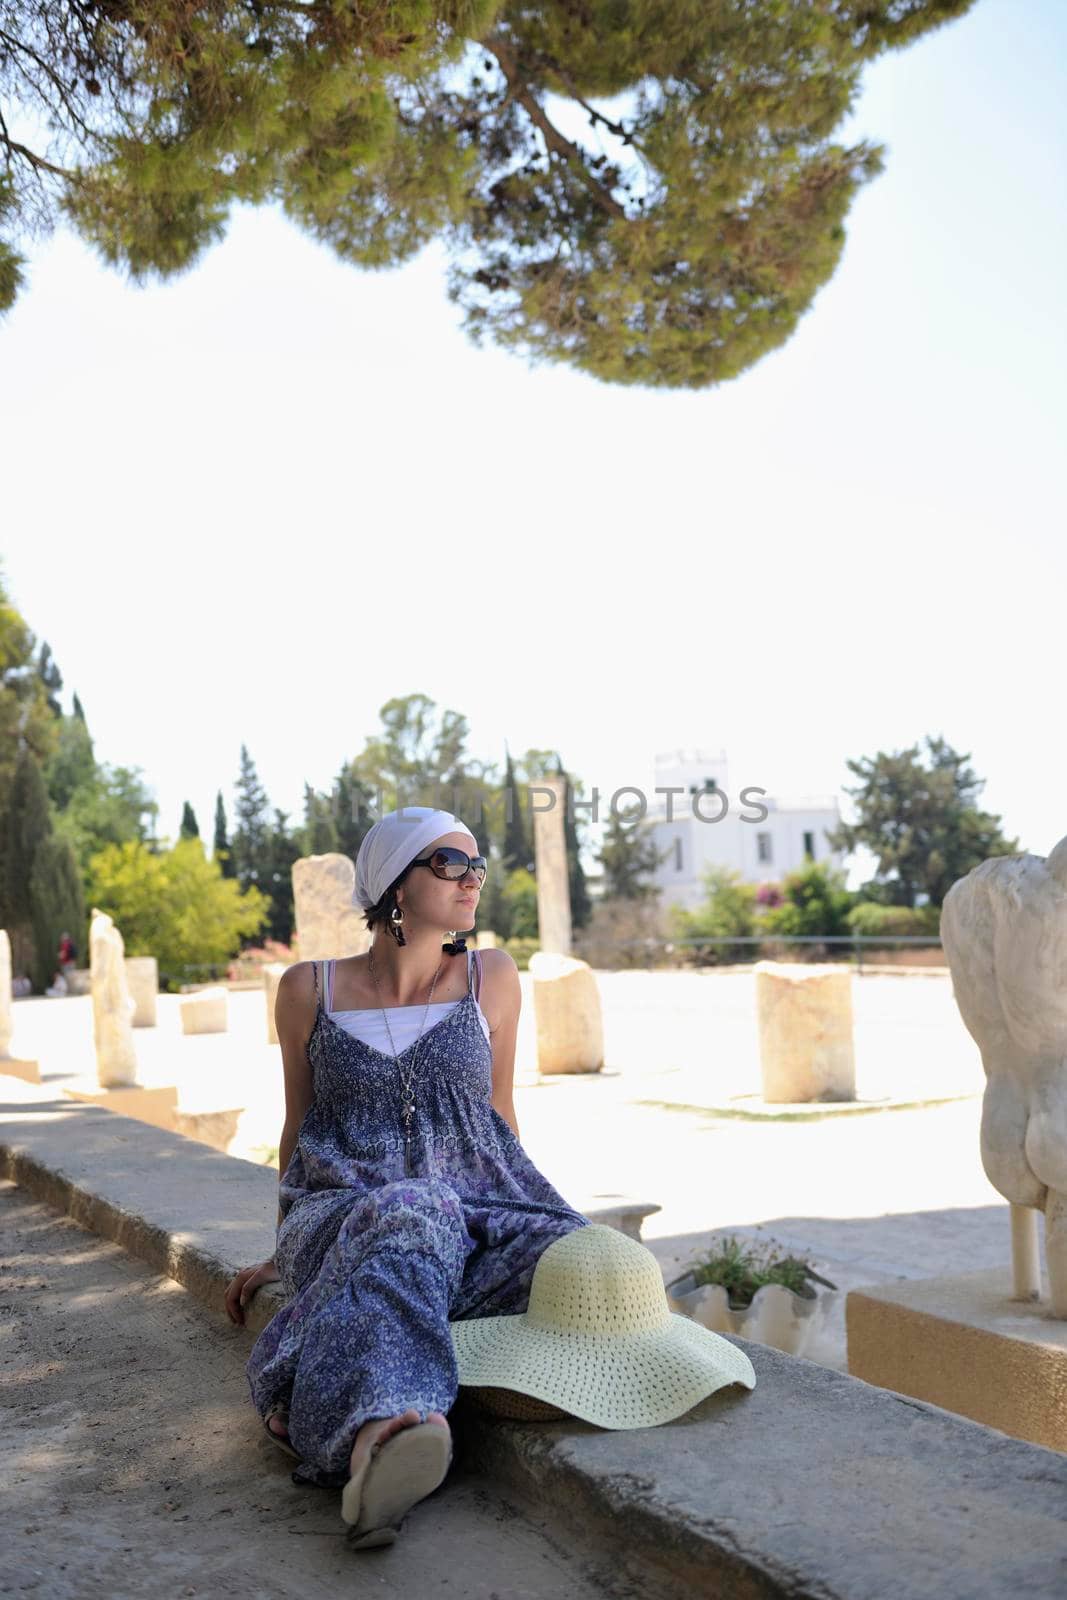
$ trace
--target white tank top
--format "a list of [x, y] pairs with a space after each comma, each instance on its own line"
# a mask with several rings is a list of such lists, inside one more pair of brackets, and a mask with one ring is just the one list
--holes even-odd
[[[327, 1014], [350, 1035], [361, 1040], [384, 1055], [393, 1055], [393, 1043], [398, 1054], [402, 1052], [419, 1037], [449, 1014], [462, 1000], [394, 1007], [388, 1007], [388, 1028], [381, 1008], [360, 1008], [342, 1011], [331, 1010], [334, 965], [326, 962]], [[486, 1041], [491, 1043], [488, 1023], [475, 996], [476, 1011]], [[421, 1021], [425, 1012], [425, 1029]], [[391, 1028], [392, 1044], [388, 1035]]]

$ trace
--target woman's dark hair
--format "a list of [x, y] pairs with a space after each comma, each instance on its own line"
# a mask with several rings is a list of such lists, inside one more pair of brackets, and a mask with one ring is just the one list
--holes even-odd
[[[366, 928], [373, 933], [376, 927], [383, 924], [394, 939], [401, 946], [406, 943], [401, 926], [396, 925], [391, 919], [393, 910], [397, 907], [396, 890], [404, 880], [415, 864], [414, 859], [400, 874], [386, 890], [375, 905], [364, 912], [364, 920]], [[444, 943], [442, 947], [444, 953], [452, 955], [465, 953], [466, 947], [465, 938], [458, 939]]]

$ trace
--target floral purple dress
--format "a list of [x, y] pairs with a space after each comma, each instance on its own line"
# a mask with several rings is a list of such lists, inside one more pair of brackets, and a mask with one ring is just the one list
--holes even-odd
[[324, 1009], [318, 964], [313, 963], [319, 1008], [308, 1045], [315, 1094], [282, 1179], [275, 1259], [288, 1300], [258, 1337], [246, 1366], [253, 1404], [264, 1423], [277, 1406], [287, 1407], [289, 1440], [301, 1459], [293, 1481], [343, 1486], [356, 1433], [365, 1420], [415, 1410], [448, 1412], [457, 1398], [458, 1377], [449, 1321], [526, 1311], [534, 1268], [546, 1246], [589, 1220], [569, 1205], [531, 1161], [509, 1125], [490, 1104], [493, 1054], [481, 1026], [470, 951], [466, 996], [424, 1034], [418, 1047], [415, 1116], [407, 1161], [400, 1117], [400, 1077], [396, 1060], [347, 1032]]

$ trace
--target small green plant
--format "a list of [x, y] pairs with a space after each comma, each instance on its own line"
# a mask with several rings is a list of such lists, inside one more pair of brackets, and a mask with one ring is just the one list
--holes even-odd
[[713, 1251], [695, 1259], [691, 1269], [694, 1285], [719, 1284], [726, 1289], [730, 1308], [737, 1309], [748, 1307], [761, 1287], [773, 1283], [780, 1284], [803, 1298], [813, 1299], [816, 1293], [812, 1281], [833, 1289], [837, 1287], [814, 1271], [810, 1262], [796, 1256], [784, 1255], [771, 1245], [761, 1248], [744, 1243], [733, 1236], [722, 1239]]

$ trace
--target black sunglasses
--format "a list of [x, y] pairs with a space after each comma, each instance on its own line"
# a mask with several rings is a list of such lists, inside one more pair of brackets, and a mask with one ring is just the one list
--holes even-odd
[[426, 865], [440, 878], [453, 881], [462, 879], [472, 869], [481, 884], [485, 880], [487, 869], [487, 859], [481, 855], [471, 857], [456, 847], [440, 847], [428, 857], [415, 860], [412, 865]]

